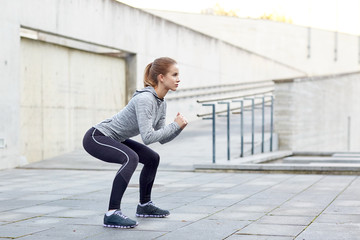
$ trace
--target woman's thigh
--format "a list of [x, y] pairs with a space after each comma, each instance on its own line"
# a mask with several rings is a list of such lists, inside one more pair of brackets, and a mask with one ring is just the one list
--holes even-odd
[[130, 139], [128, 139], [122, 143], [127, 146], [133, 150], [135, 152], [136, 152], [139, 157], [139, 162], [145, 165], [158, 165], [159, 163], [159, 158], [160, 160], [159, 154], [150, 148], [143, 144]]
[[84, 149], [91, 155], [99, 159], [107, 162], [123, 164], [133, 159], [133, 160], [138, 161], [138, 157], [136, 153], [130, 148], [124, 144], [117, 141], [109, 137], [105, 136], [96, 129], [92, 128], [85, 134], [83, 142]]

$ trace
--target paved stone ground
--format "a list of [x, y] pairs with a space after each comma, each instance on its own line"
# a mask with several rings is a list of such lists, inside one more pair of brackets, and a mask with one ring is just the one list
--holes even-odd
[[[163, 146], [157, 145], [152, 146], [162, 155], [162, 160], [153, 191], [153, 201], [159, 206], [170, 210], [172, 215], [163, 219], [147, 219], [137, 218], [139, 226], [131, 230], [103, 228], [102, 223], [103, 215], [107, 207], [112, 180], [119, 166], [101, 162], [80, 151], [19, 168], [0, 171], [0, 239], [42, 240], [73, 239], [194, 239], [198, 240], [211, 239], [286, 240], [290, 239], [303, 240], [353, 240], [360, 239], [360, 178], [356, 175], [316, 175], [251, 173], [197, 172], [192, 171], [192, 163], [211, 161], [211, 157], [207, 152], [211, 142], [203, 140], [210, 134], [206, 124], [193, 124], [178, 140]], [[138, 196], [138, 184], [139, 170], [136, 170], [123, 199], [122, 209], [125, 214], [134, 219]]]
[[[159, 171], [154, 189], [153, 200], [156, 204], [171, 211], [171, 215], [163, 219], [147, 219], [137, 218], [139, 226], [130, 230], [102, 228], [102, 218], [107, 206], [111, 181], [116, 171], [20, 169], [12, 169], [0, 171], [0, 238], [28, 240], [57, 239], [230, 239], [304, 239], [308, 240], [331, 239], [360, 239], [360, 180], [358, 176], [270, 174], [216, 173]], [[137, 170], [123, 199], [123, 212], [133, 219], [138, 199]]]

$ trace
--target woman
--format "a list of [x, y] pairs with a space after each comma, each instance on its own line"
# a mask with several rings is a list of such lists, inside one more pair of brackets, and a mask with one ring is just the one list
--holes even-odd
[[[163, 144], [172, 140], [187, 126], [187, 121], [179, 112], [171, 124], [165, 126], [166, 104], [164, 98], [169, 90], [176, 91], [180, 81], [179, 76], [179, 70], [176, 61], [170, 58], [164, 57], [157, 59], [153, 62], [147, 65], [144, 75], [144, 89], [135, 92], [132, 98], [125, 108], [111, 118], [97, 124], [86, 132], [83, 141], [84, 149], [93, 156], [103, 161], [122, 164], [114, 179], [110, 198], [108, 211], [104, 217], [104, 226], [108, 227], [127, 228], [134, 228], [138, 223], [122, 214], [120, 207], [122, 198], [133, 173], [139, 162], [144, 165], [140, 175], [140, 202], [137, 207], [136, 217], [165, 217], [169, 215], [169, 211], [158, 208], [151, 202], [151, 192], [160, 158], [158, 154], [146, 145], [156, 142]], [[129, 138], [140, 134], [144, 144], [132, 140]]]

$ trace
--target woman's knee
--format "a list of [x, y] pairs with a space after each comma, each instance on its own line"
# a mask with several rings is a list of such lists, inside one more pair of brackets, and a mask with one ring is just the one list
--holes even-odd
[[148, 164], [155, 167], [159, 167], [158, 166], [160, 162], [160, 155], [158, 153], [154, 152], [153, 153], [151, 156], [151, 158], [149, 162], [148, 160]]
[[127, 165], [135, 171], [136, 168], [139, 162], [139, 157], [137, 153], [135, 152], [130, 152], [132, 153], [128, 155], [128, 159], [129, 157]]
[[135, 153], [128, 153], [127, 156], [127, 160], [119, 170], [117, 174], [117, 175], [120, 174], [127, 183], [129, 182], [132, 176], [136, 169], [139, 162], [139, 156]]

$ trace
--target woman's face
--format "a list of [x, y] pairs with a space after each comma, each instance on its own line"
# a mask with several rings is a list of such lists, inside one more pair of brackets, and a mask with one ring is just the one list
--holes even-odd
[[176, 64], [170, 65], [168, 73], [165, 75], [164, 76], [162, 83], [164, 84], [165, 88], [169, 90], [176, 91], [176, 90], [178, 86], [180, 81], [179, 76], [179, 72], [178, 65]]

